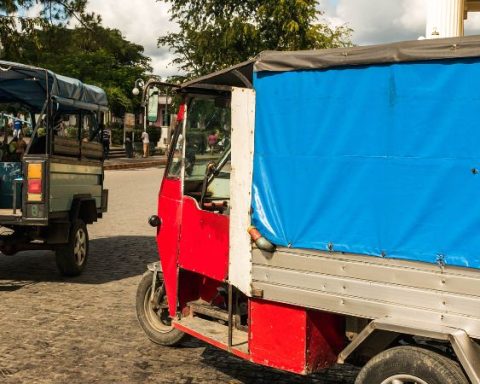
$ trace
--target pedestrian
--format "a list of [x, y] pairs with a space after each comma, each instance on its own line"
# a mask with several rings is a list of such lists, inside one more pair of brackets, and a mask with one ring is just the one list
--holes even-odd
[[132, 158], [133, 156], [133, 147], [132, 142], [130, 138], [131, 137], [126, 137], [125, 142], [125, 150], [128, 158]]
[[149, 140], [149, 136], [147, 132], [145, 131], [143, 131], [141, 137], [143, 145], [143, 153], [144, 151], [143, 157], [145, 158], [149, 156], [149, 144], [150, 144]]
[[16, 156], [18, 161], [21, 161], [26, 151], [27, 145], [26, 141], [24, 140], [23, 133], [20, 132], [17, 143], [16, 148]]
[[104, 159], [108, 159], [109, 155], [110, 146], [111, 136], [111, 132], [109, 128], [104, 127], [102, 135], [102, 142], [104, 154]]
[[214, 148], [217, 143], [218, 139], [217, 134], [214, 130], [208, 137], [208, 143], [210, 150], [211, 153], [213, 153]]
[[3, 113], [0, 113], [0, 130], [7, 132], [9, 123], [8, 121], [8, 117]]
[[178, 137], [176, 146], [175, 150], [180, 154], [181, 153], [183, 149], [183, 145], [184, 139], [182, 134], [180, 133]]
[[9, 156], [8, 135], [8, 131], [7, 127], [8, 123], [7, 123], [2, 141], [0, 145], [0, 161], [5, 162], [9, 160], [8, 158]]
[[17, 138], [19, 137], [22, 130], [23, 123], [21, 117], [20, 113], [17, 113], [16, 117], [14, 118], [13, 125], [13, 138]]

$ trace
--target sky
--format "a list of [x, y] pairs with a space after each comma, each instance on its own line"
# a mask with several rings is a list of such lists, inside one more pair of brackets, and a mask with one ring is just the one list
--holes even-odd
[[[353, 44], [362, 45], [417, 39], [425, 34], [425, 7], [426, 0], [319, 0], [318, 8], [324, 12], [322, 19], [334, 25], [348, 24], [354, 31], [352, 36]], [[88, 9], [101, 15], [105, 26], [119, 29], [127, 40], [140, 44], [144, 46], [146, 55], [152, 58], [152, 65], [155, 74], [165, 77], [179, 73], [170, 63], [172, 56], [167, 47], [157, 47], [157, 39], [161, 35], [177, 29], [176, 25], [169, 21], [168, 8], [162, 1], [152, 0], [89, 0]], [[480, 34], [480, 14], [470, 14], [465, 26], [467, 34]]]

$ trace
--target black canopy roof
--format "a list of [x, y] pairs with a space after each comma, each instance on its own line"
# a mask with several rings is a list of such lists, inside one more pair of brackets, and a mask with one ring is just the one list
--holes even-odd
[[59, 110], [67, 112], [80, 109], [96, 111], [108, 109], [108, 102], [106, 94], [102, 89], [95, 86], [84, 84], [79, 80], [59, 75], [45, 69], [25, 65], [18, 63], [4, 61], [0, 61], [0, 103], [16, 102], [24, 104], [29, 107], [32, 112], [40, 113], [47, 98], [47, 92], [59, 105]]

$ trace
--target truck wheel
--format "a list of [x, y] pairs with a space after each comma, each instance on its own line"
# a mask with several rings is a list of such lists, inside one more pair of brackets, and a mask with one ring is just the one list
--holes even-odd
[[448, 358], [432, 351], [412, 346], [403, 346], [389, 349], [380, 353], [371, 359], [363, 368], [356, 379], [355, 384], [468, 384], [469, 382], [465, 376], [459, 364]]
[[57, 266], [62, 275], [71, 277], [80, 275], [83, 271], [87, 263], [89, 247], [89, 238], [86, 224], [81, 220], [79, 219], [74, 222], [71, 228], [69, 236], [69, 242], [65, 245], [59, 246], [56, 250], [56, 260]]
[[147, 271], [143, 276], [137, 288], [136, 301], [136, 309], [138, 321], [149, 339], [155, 343], [166, 346], [174, 346], [180, 343], [186, 337], [185, 333], [173, 327], [169, 313], [165, 289], [162, 281], [158, 280], [157, 283], [155, 295], [157, 299], [155, 304], [151, 302], [151, 293], [153, 276], [153, 272]]

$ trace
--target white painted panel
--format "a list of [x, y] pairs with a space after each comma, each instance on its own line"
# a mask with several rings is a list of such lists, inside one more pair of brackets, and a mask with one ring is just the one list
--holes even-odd
[[232, 113], [232, 124], [231, 143], [232, 141], [230, 200], [230, 242], [229, 279], [231, 284], [250, 297], [251, 290], [252, 268], [252, 250], [250, 237], [246, 231], [251, 224], [251, 219], [250, 215], [253, 165], [255, 110], [255, 91], [250, 89], [233, 88], [231, 105]]

